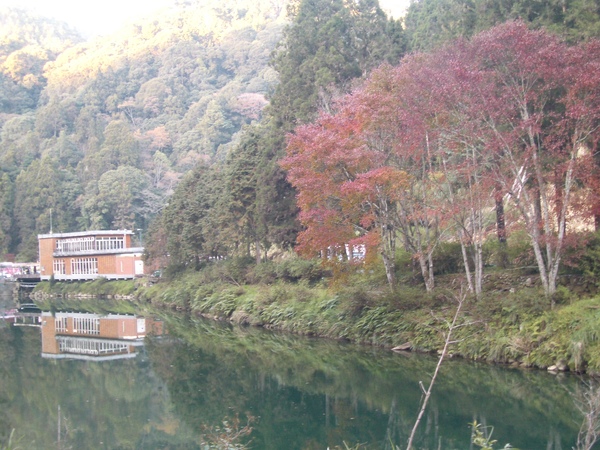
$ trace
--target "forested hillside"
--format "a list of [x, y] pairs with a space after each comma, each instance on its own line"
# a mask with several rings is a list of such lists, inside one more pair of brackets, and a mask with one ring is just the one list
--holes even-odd
[[500, 0], [420, 0], [411, 3], [405, 22], [409, 46], [414, 50], [429, 50], [451, 40], [461, 37], [470, 37], [477, 33], [509, 20], [523, 20], [535, 28], [545, 27], [548, 31], [561, 35], [571, 42], [575, 42], [600, 35], [600, 5], [594, 0]]
[[197, 267], [209, 258], [232, 256], [253, 256], [259, 262], [265, 258], [270, 250], [290, 249], [295, 243], [300, 227], [294, 191], [287, 181], [285, 173], [278, 161], [284, 156], [286, 135], [300, 125], [316, 118], [320, 110], [334, 107], [336, 98], [350, 91], [354, 83], [382, 63], [398, 64], [405, 51], [405, 40], [400, 22], [388, 18], [378, 6], [377, 0], [346, 2], [342, 0], [302, 0], [289, 3], [288, 13], [292, 23], [285, 29], [283, 39], [272, 58], [270, 66], [278, 72], [279, 82], [271, 96], [262, 121], [248, 128], [239, 143], [232, 148], [223, 164], [216, 165], [200, 164], [184, 179], [161, 216], [153, 225], [147, 247], [149, 260], [158, 267], [168, 266], [175, 271], [188, 267]]
[[210, 257], [250, 255], [259, 261], [275, 251], [293, 247], [301, 229], [295, 191], [279, 163], [285, 155], [286, 136], [300, 125], [316, 121], [321, 113], [335, 114], [341, 98], [353, 90], [384, 62], [396, 67], [405, 55], [416, 51], [431, 50], [458, 37], [468, 37], [510, 19], [521, 19], [534, 28], [544, 27], [574, 43], [599, 35], [599, 6], [592, 0], [509, 0], [501, 2], [485, 0], [419, 0], [412, 3], [403, 22], [386, 17], [376, 0], [349, 2], [341, 0], [229, 0], [214, 7], [202, 0], [182, 2], [111, 36], [84, 42], [66, 26], [15, 10], [1, 11], [0, 140], [0, 254], [14, 254], [23, 261], [37, 258], [36, 233], [105, 228], [141, 229], [151, 265], [176, 269], [197, 266]]
[[[459, 37], [469, 38], [479, 32], [509, 20], [521, 19], [532, 28], [543, 28], [564, 37], [569, 43], [576, 43], [598, 35], [599, 7], [588, 0], [554, 1], [421, 0], [412, 3], [403, 24], [384, 18], [374, 1], [351, 3], [320, 0], [303, 0], [291, 4], [291, 22], [271, 63], [279, 75], [279, 82], [272, 96], [263, 121], [246, 134], [242, 142], [232, 150], [224, 164], [217, 167], [200, 166], [186, 178], [152, 231], [148, 248], [150, 260], [162, 267], [169, 265], [176, 270], [197, 265], [206, 258], [230, 255], [251, 255], [259, 261], [271, 250], [289, 247], [295, 243], [299, 232], [305, 228], [303, 246], [309, 248], [309, 254], [356, 238], [363, 243], [368, 236], [374, 236], [372, 243], [387, 243], [386, 229], [394, 240], [399, 236], [397, 227], [373, 219], [378, 208], [385, 209], [400, 201], [395, 195], [379, 205], [357, 202], [357, 193], [341, 195], [337, 190], [345, 181], [376, 183], [377, 179], [356, 178], [352, 164], [359, 164], [359, 151], [349, 140], [348, 129], [337, 135], [319, 134], [320, 127], [332, 130], [339, 125], [321, 122], [307, 133], [324, 149], [319, 156], [302, 166], [300, 161], [290, 160], [285, 169], [295, 171], [295, 188], [306, 193], [304, 210], [299, 211], [294, 200], [298, 192], [290, 186], [278, 163], [284, 156], [286, 133], [297, 133], [298, 126], [315, 121], [319, 114], [332, 115], [344, 108], [345, 100], [340, 104], [339, 99], [354, 89], [371, 74], [372, 69], [386, 62], [397, 67], [405, 54], [413, 52], [430, 51]], [[382, 117], [383, 123], [398, 114], [401, 98], [419, 92], [423, 103], [438, 86], [429, 86], [429, 92], [421, 90], [432, 81], [425, 78], [419, 85], [415, 79], [409, 82], [418, 84], [396, 98], [391, 87], [379, 86], [381, 96], [371, 93], [375, 103], [394, 102]], [[425, 258], [420, 261], [425, 278], [434, 270], [431, 260], [437, 245], [418, 236], [420, 248], [412, 248], [414, 258]], [[390, 131], [379, 127], [375, 135], [355, 145], [377, 146], [376, 142], [385, 143]], [[394, 244], [388, 248], [390, 281], [393, 285]], [[407, 224], [428, 223], [426, 218], [411, 219], [412, 213], [405, 211]], [[452, 64], [451, 60], [440, 59], [440, 70]], [[423, 104], [412, 117], [417, 118], [429, 105]], [[352, 132], [356, 137], [363, 131], [358, 123]], [[310, 223], [321, 225], [310, 234]], [[426, 131], [422, 132], [419, 143], [425, 142]], [[400, 145], [403, 135], [397, 135], [396, 144]], [[374, 194], [381, 186], [371, 185]], [[403, 236], [404, 245], [409, 251], [407, 238]], [[314, 208], [320, 198], [322, 209]], [[351, 104], [349, 116], [356, 114]], [[432, 115], [426, 120], [441, 120]], [[347, 208], [353, 200], [355, 209]]]
[[44, 65], [48, 62], [53, 60], [66, 49], [80, 43], [82, 39], [75, 31], [70, 29], [64, 24], [42, 18], [34, 18], [22, 10], [0, 9], [0, 105], [2, 114], [21, 114], [36, 108], [41, 91], [45, 85]]
[[0, 32], [2, 73], [0, 80], [0, 254], [15, 253], [22, 260], [35, 260], [37, 256], [37, 233], [110, 228], [146, 228], [151, 219], [161, 210], [183, 173], [196, 166], [198, 162], [224, 159], [244, 126], [260, 120], [267, 96], [277, 83], [277, 74], [268, 64], [270, 56], [281, 37], [286, 15], [285, 1], [220, 1], [218, 8], [201, 1], [181, 3], [153, 17], [107, 37], [85, 42], [63, 25], [16, 10], [3, 10], [0, 14]]

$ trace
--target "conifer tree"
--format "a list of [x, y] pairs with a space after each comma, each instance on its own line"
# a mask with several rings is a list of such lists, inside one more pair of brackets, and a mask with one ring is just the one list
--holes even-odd
[[257, 210], [263, 224], [264, 240], [286, 248], [295, 244], [296, 237], [301, 228], [297, 218], [298, 208], [295, 201], [296, 193], [287, 181], [285, 172], [278, 163], [285, 153], [285, 134], [293, 131], [296, 126], [313, 120], [319, 110], [332, 108], [334, 99], [351, 90], [353, 81], [368, 74], [370, 70], [384, 62], [398, 63], [404, 51], [404, 37], [400, 23], [386, 17], [375, 0], [362, 0], [355, 2], [344, 2], [340, 0], [302, 0], [289, 8], [294, 22], [286, 29], [282, 42], [272, 61], [273, 67], [279, 72], [280, 82], [274, 93], [258, 138], [261, 163], [256, 178], [258, 184], [256, 194]]

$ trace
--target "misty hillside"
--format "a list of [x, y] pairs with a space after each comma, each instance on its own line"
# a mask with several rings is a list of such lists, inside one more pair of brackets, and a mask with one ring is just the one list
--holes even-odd
[[[592, 0], [510, 0], [500, 3], [490, 0], [421, 0], [412, 2], [402, 22], [388, 18], [376, 0], [226, 0], [214, 4], [208, 0], [180, 1], [111, 35], [86, 41], [64, 24], [15, 9], [0, 9], [0, 255], [17, 255], [18, 260], [36, 260], [38, 232], [120, 228], [144, 230], [146, 248], [183, 266], [213, 254], [250, 253], [249, 249], [291, 248], [300, 229], [295, 194], [278, 162], [285, 153], [285, 137], [299, 125], [316, 119], [320, 111], [332, 111], [338, 100], [382, 63], [397, 65], [406, 53], [435, 48], [457, 38], [472, 36], [501, 22], [517, 19], [562, 35], [574, 43], [599, 35], [600, 11]], [[389, 0], [382, 2], [385, 10], [397, 15]]]
[[120, 228], [145, 227], [150, 217], [160, 210], [182, 173], [204, 160], [225, 155], [243, 126], [260, 119], [268, 94], [277, 82], [277, 75], [268, 65], [270, 56], [281, 37], [285, 21], [285, 2], [268, 0], [219, 2], [219, 7], [205, 6], [203, 1], [181, 3], [111, 35], [86, 42], [63, 24], [33, 16], [21, 10], [1, 11], [0, 140], [0, 253], [16, 253], [35, 260], [36, 233], [49, 231], [51, 216], [54, 232], [84, 228]]

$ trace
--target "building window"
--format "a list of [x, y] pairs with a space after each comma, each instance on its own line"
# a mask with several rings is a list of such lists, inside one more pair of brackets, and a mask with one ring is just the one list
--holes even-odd
[[64, 259], [55, 259], [57, 260], [53, 260], [53, 273], [55, 274], [59, 274], [63, 275], [66, 274], [65, 261]]
[[56, 317], [55, 320], [55, 331], [58, 333], [63, 333], [67, 332], [67, 317]]
[[68, 253], [79, 252], [97, 251], [116, 250], [125, 249], [125, 236], [114, 236], [112, 237], [85, 237], [56, 240], [56, 251]]
[[59, 340], [59, 350], [63, 353], [70, 353], [86, 355], [97, 355], [110, 354], [129, 353], [129, 346], [127, 343], [117, 342], [108, 342], [95, 340], [91, 340], [88, 338], [66, 337], [61, 337]]
[[125, 241], [123, 236], [118, 237], [100, 237], [96, 239], [96, 246], [97, 250], [116, 250], [125, 248]]
[[74, 317], [73, 320], [73, 332], [79, 334], [87, 334], [98, 335], [100, 322], [98, 318], [88, 317]]
[[95, 248], [95, 237], [82, 237], [80, 238], [75, 238], [58, 240], [56, 243], [56, 250], [59, 252], [72, 252], [93, 251]]
[[80, 275], [85, 274], [85, 275], [98, 273], [98, 258], [77, 258], [71, 260], [71, 274], [76, 275]]

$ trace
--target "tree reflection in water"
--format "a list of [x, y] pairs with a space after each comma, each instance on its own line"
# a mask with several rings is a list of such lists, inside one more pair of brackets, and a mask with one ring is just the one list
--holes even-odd
[[[235, 440], [239, 445], [249, 441], [252, 449], [317, 449], [362, 443], [368, 448], [391, 448], [391, 443], [404, 447], [415, 419], [421, 395], [418, 381], [427, 381], [437, 362], [435, 357], [414, 354], [400, 355], [381, 349], [348, 345], [342, 343], [277, 334], [254, 328], [239, 328], [170, 314], [162, 317], [169, 335], [147, 339], [135, 359], [108, 361], [52, 360], [40, 358], [40, 329], [0, 327], [0, 438], [5, 445], [13, 428], [21, 446], [32, 448], [56, 448], [59, 404], [61, 448], [201, 448], [202, 436], [220, 435], [237, 416], [241, 430], [252, 416], [252, 433]], [[469, 449], [470, 422], [494, 426], [494, 440], [527, 449], [546, 448], [554, 450], [575, 446], [581, 416], [571, 396], [581, 382], [571, 375], [556, 377], [541, 372], [514, 370], [450, 359], [444, 363], [416, 440], [417, 449]]]

